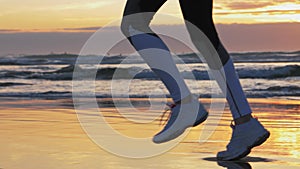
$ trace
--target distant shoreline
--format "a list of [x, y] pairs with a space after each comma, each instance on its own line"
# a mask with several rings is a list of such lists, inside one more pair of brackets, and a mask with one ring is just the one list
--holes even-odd
[[[24, 54], [14, 54], [10, 53], [1, 55], [3, 57], [11, 56], [18, 57], [33, 57], [31, 58], [38, 57], [76, 57], [80, 55], [75, 53], [69, 52], [50, 52], [48, 53], [44, 53], [38, 54], [40, 53]], [[274, 53], [279, 54], [298, 54], [300, 53], [300, 49], [298, 50], [280, 51], [281, 50], [275, 51], [249, 51], [233, 52], [229, 52], [231, 56], [232, 55], [237, 55], [260, 54], [270, 54]], [[114, 53], [112, 54], [107, 55], [104, 57], [117, 57], [115, 56], [122, 57], [130, 55], [127, 53]], [[187, 55], [193, 55], [196, 53], [188, 52], [179, 52], [175, 53], [172, 53], [178, 56]], [[99, 56], [95, 54], [94, 54], [90, 54], [86, 56]]]

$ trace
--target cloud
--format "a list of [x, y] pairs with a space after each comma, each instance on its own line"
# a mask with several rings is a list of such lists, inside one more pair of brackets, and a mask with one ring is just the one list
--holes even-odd
[[[93, 33], [97, 31], [103, 27], [97, 26], [94, 27], [83, 27], [65, 28], [47, 29], [0, 29], [0, 34], [3, 34], [8, 33], [6, 34], [15, 33]], [[105, 27], [101, 30], [107, 32], [115, 31], [119, 29], [120, 28], [115, 26], [111, 26], [109, 27]]]
[[65, 4], [58, 6], [52, 9], [59, 10], [63, 10], [80, 9], [94, 9], [109, 5], [113, 4], [115, 2], [113, 1], [97, 1], [99, 2], [83, 3], [79, 3], [69, 4]]
[[70, 31], [96, 31], [102, 27], [83, 27], [81, 28], [63, 28], [63, 30]]
[[278, 3], [298, 3], [299, 4], [300, 3], [298, 0], [298, 2], [294, 0], [273, 0], [273, 2]]
[[18, 29], [0, 29], [0, 33], [10, 33], [19, 32], [22, 30]]
[[44, 11], [42, 12], [57, 11], [76, 10], [91, 10], [100, 8], [117, 3], [114, 1], [107, 1], [109, 0], [103, 1], [99, 1], [89, 2], [75, 1], [70, 2], [66, 1], [59, 2], [55, 3], [51, 2], [48, 0], [42, 3], [33, 3], [35, 2], [31, 0], [31, 6], [29, 5], [22, 5], [19, 7], [12, 6], [15, 4], [10, 4], [11, 8], [7, 8], [10, 10], [4, 9], [2, 9], [1, 14], [21, 13], [28, 11], [32, 12], [37, 11], [39, 12]]
[[256, 4], [252, 3], [245, 2], [247, 3], [230, 3], [230, 4], [226, 6], [231, 8], [231, 10], [220, 10], [219, 12], [215, 12], [215, 14], [220, 15], [237, 14], [241, 15], [242, 14], [251, 14], [253, 15], [266, 14], [266, 13], [271, 15], [276, 14], [298, 14], [300, 10], [300, 2], [299, 0], [299, 4], [295, 3], [279, 3], [275, 4], [269, 3], [260, 3]]
[[244, 14], [257, 15], [264, 14], [268, 13], [269, 15], [284, 14], [300, 14], [300, 10], [291, 10], [285, 9], [287, 10], [268, 10], [252, 11], [238, 11], [222, 12], [216, 12], [215, 15], [225, 15], [240, 14]]
[[234, 3], [230, 3], [226, 5], [226, 7], [232, 9], [232, 10], [247, 9], [254, 9], [266, 7], [274, 4], [272, 3], [274, 2], [265, 2], [261, 3], [255, 2], [232, 2]]
[[265, 1], [260, 0], [260, 1], [247, 2], [243, 1], [239, 2], [230, 2], [222, 5], [226, 8], [230, 10], [237, 10], [254, 9], [258, 9], [272, 7], [283, 7], [286, 5], [290, 5], [295, 6], [300, 5], [300, 1], [290, 0], [263, 0]]

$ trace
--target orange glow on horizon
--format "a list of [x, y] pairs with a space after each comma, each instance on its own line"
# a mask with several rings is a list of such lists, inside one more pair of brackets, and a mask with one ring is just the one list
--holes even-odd
[[[28, 32], [51, 31], [66, 31], [65, 28], [99, 27], [121, 18], [126, 0], [116, 0], [112, 1], [108, 0], [89, 0], [88, 2], [80, 0], [75, 0], [71, 2], [67, 0], [55, 1], [48, 0], [40, 1], [29, 0], [20, 5], [20, 1], [14, 0], [1, 0], [6, 5], [0, 6], [0, 32], [13, 32], [24, 31]], [[236, 23], [241, 24], [279, 23], [300, 22], [300, 1], [282, 0], [259, 0], [254, 2], [238, 0], [233, 2], [230, 0], [216, 0], [214, 3], [214, 17], [215, 23], [230, 24]], [[182, 18], [178, 1], [167, 1], [166, 3], [159, 12], [173, 15]], [[157, 19], [157, 24], [181, 24], [179, 23], [173, 23], [163, 19]], [[86, 30], [75, 30], [82, 32], [91, 32]]]

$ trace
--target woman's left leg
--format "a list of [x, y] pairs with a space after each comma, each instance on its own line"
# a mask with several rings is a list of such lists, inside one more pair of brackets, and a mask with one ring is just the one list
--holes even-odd
[[178, 102], [182, 99], [190, 95], [191, 93], [179, 72], [179, 71], [175, 64], [172, 56], [168, 48], [165, 43], [161, 40], [159, 36], [154, 33], [149, 26], [150, 23], [154, 15], [157, 11], [164, 3], [167, 0], [128, 0], [125, 8], [124, 15], [122, 23], [122, 30], [133, 46], [140, 55], [146, 62], [149, 66], [162, 81], [167, 88], [174, 102]]
[[191, 93], [174, 62], [173, 58], [168, 48], [162, 40], [150, 29], [149, 25], [152, 18], [155, 13], [166, 0], [128, 0], [125, 9], [122, 24], [122, 30], [124, 34], [146, 62], [156, 75], [160, 78], [167, 88], [175, 104], [171, 109], [172, 112], [168, 121], [163, 130], [154, 136], [153, 141], [156, 143], [162, 143], [174, 139], [182, 134], [186, 128], [198, 125], [206, 119], [208, 114], [202, 105], [198, 102], [198, 98], [191, 97]]

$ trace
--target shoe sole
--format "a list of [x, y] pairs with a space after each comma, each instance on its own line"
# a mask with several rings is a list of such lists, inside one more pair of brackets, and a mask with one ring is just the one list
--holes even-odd
[[206, 111], [206, 113], [203, 117], [196, 121], [193, 125], [185, 127], [183, 130], [176, 130], [178, 131], [174, 132], [173, 137], [169, 137], [169, 139], [161, 141], [157, 141], [153, 140], [154, 143], [158, 144], [167, 142], [172, 140], [178, 137], [185, 132], [186, 129], [191, 127], [195, 127], [204, 122], [208, 117], [208, 113]]
[[252, 145], [248, 146], [248, 148], [241, 154], [236, 157], [230, 158], [231, 159], [221, 158], [217, 158], [217, 160], [231, 161], [238, 160], [245, 157], [249, 154], [250, 154], [252, 148], [259, 146], [265, 142], [270, 136], [270, 132], [266, 130], [266, 133], [257, 139]]
[[208, 117], [208, 113], [206, 111], [206, 114], [192, 125], [191, 127], [195, 127], [204, 122]]

